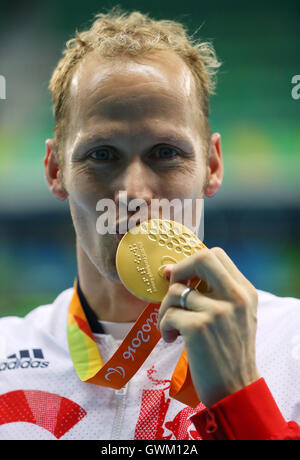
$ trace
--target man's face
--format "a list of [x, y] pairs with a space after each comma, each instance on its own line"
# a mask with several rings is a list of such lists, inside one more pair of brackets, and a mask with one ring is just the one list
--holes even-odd
[[90, 54], [80, 63], [71, 81], [69, 106], [70, 118], [65, 139], [63, 175], [76, 234], [82, 248], [101, 274], [110, 280], [118, 280], [115, 264], [115, 258], [119, 237], [114, 234], [99, 234], [96, 230], [96, 222], [100, 215], [96, 208], [97, 202], [102, 199], [112, 199], [119, 210], [121, 193], [127, 192], [127, 200], [142, 199], [150, 204], [151, 199], [196, 199], [201, 197], [208, 173], [203, 130], [198, 112], [198, 102], [194, 80], [190, 70], [176, 54], [170, 51], [160, 51], [132, 60], [128, 58], [109, 60]]

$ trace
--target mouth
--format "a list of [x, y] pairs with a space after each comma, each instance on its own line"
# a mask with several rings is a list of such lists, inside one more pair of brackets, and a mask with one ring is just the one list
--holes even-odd
[[[140, 219], [139, 218], [136, 222], [132, 223], [128, 221], [125, 222], [127, 222], [125, 227], [119, 223], [116, 226], [116, 232], [115, 236], [118, 243], [119, 243], [126, 233], [132, 229], [133, 228], [137, 226], [141, 223]], [[125, 234], [124, 232], [125, 230]], [[124, 222], [123, 223], [124, 225]]]
[[120, 242], [123, 237], [125, 234], [120, 233], [116, 233], [115, 236], [117, 241]]
[[[116, 235], [121, 237], [119, 238], [122, 238], [128, 231], [137, 226], [141, 223], [140, 219], [139, 219], [135, 222], [125, 221], [117, 223], [116, 228]], [[124, 228], [124, 223], [126, 224]]]

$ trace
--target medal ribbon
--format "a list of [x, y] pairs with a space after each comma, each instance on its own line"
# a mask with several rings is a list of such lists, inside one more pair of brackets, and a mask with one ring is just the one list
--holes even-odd
[[[142, 365], [161, 338], [161, 334], [156, 326], [159, 312], [160, 304], [154, 303], [148, 304], [111, 358], [104, 364], [81, 304], [77, 290], [77, 283], [75, 280], [74, 293], [70, 303], [68, 315], [67, 334], [70, 353], [77, 374], [82, 381], [117, 389], [122, 388], [134, 375]], [[184, 350], [173, 373], [169, 393], [171, 397], [191, 407], [196, 407], [200, 402], [193, 385], [189, 368], [186, 350]], [[191, 282], [190, 286], [194, 287], [199, 284], [199, 279]]]

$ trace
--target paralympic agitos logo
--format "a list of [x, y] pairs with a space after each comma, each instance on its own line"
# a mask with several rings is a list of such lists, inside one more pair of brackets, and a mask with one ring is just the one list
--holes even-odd
[[45, 368], [49, 366], [49, 362], [44, 359], [44, 355], [42, 349], [34, 349], [30, 350], [21, 350], [17, 353], [11, 355], [6, 358], [6, 361], [0, 362], [0, 372], [2, 371], [18, 369], [39, 368]]

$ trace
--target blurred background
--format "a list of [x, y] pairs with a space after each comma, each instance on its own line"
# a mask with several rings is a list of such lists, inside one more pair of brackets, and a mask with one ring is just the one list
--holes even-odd
[[[281, 296], [300, 297], [300, 101], [292, 98], [292, 77], [300, 72], [300, 1], [263, 2], [256, 0], [245, 2], [236, 1], [156, 0], [149, 1], [118, 1], [124, 9], [150, 13], [155, 19], [172, 19], [184, 22], [191, 34], [201, 26], [197, 36], [212, 42], [223, 65], [219, 72], [217, 92], [211, 99], [211, 129], [221, 133], [225, 170], [224, 184], [218, 195], [205, 201], [205, 242], [208, 247], [222, 246], [244, 274], [259, 289], [266, 290]], [[95, 14], [115, 5], [112, 1], [86, 0], [82, 2], [50, 0], [41, 2], [29, 0], [25, 2], [2, 2], [0, 10], [0, 74], [6, 78], [6, 100], [0, 100], [0, 315], [24, 315], [36, 306], [51, 302], [62, 290], [72, 286], [76, 274], [75, 239], [67, 204], [59, 201], [50, 194], [43, 174], [44, 140], [52, 136], [53, 128], [51, 100], [47, 87], [50, 76], [60, 56], [65, 42], [73, 36], [74, 30], [87, 28]]]

